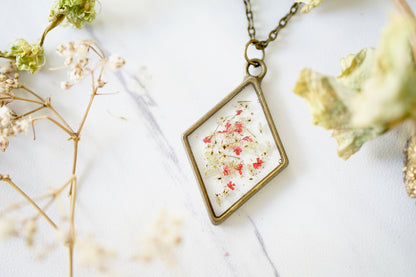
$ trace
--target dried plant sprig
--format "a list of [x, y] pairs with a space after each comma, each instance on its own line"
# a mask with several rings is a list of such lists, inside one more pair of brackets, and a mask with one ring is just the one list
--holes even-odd
[[4, 58], [14, 59], [15, 61], [16, 67], [20, 70], [30, 71], [32, 73], [36, 72], [39, 68], [43, 66], [45, 62], [44, 50], [42, 46], [38, 43], [34, 44], [29, 44], [26, 40], [22, 39], [18, 39], [11, 47], [10, 51], [6, 51], [2, 54]]
[[69, 24], [79, 29], [81, 29], [85, 23], [90, 23], [94, 21], [96, 17], [96, 11], [95, 9], [97, 1], [95, 0], [56, 0], [51, 11], [50, 10], [49, 21], [54, 22], [61, 20], [61, 18], [65, 18], [63, 23]]
[[38, 43], [31, 44], [23, 39], [18, 39], [11, 47], [9, 51], [0, 52], [0, 58], [4, 58], [12, 60], [16, 65], [19, 70], [27, 71], [34, 73], [42, 67], [45, 63], [45, 58], [43, 46], [46, 36], [49, 32], [58, 26], [63, 23], [70, 25], [79, 29], [81, 29], [85, 23], [90, 23], [94, 21], [96, 17], [96, 6], [97, 0], [56, 0], [50, 13], [49, 19], [50, 23], [44, 30]]
[[[69, 70], [69, 77], [75, 84], [84, 80], [87, 76], [91, 76], [91, 94], [85, 111], [82, 116], [81, 123], [75, 128], [69, 125], [62, 115], [53, 107], [50, 98], [44, 98], [15, 79], [11, 79], [10, 72], [3, 73], [2, 82], [0, 82], [0, 89], [7, 101], [3, 101], [0, 110], [0, 128], [1, 134], [0, 138], [5, 137], [8, 144], [8, 138], [13, 135], [20, 133], [26, 132], [29, 124], [31, 124], [35, 132], [35, 122], [42, 120], [47, 120], [68, 134], [69, 138], [73, 143], [73, 160], [70, 178], [62, 187], [47, 196], [49, 200], [43, 208], [42, 208], [12, 181], [8, 175], [0, 175], [0, 181], [6, 182], [22, 195], [26, 201], [34, 207], [38, 212], [42, 216], [56, 229], [60, 229], [55, 222], [51, 220], [45, 211], [59, 196], [63, 190], [68, 188], [69, 192], [69, 213], [68, 217], [69, 227], [69, 232], [65, 240], [69, 255], [69, 276], [73, 276], [73, 261], [75, 238], [75, 209], [77, 190], [77, 179], [76, 174], [77, 170], [78, 150], [78, 145], [81, 138], [81, 134], [88, 116], [95, 97], [99, 95], [98, 90], [105, 86], [106, 82], [102, 79], [106, 67], [113, 69], [118, 69], [124, 65], [124, 60], [120, 57], [112, 58], [108, 59], [105, 54], [94, 41], [84, 40], [77, 42], [71, 42], [58, 47], [58, 52], [66, 57], [64, 64]], [[38, 104], [38, 107], [21, 115], [18, 115], [11, 111], [7, 105], [15, 100], [24, 103]], [[42, 110], [47, 109], [53, 113], [54, 118], [47, 115], [29, 116]], [[26, 233], [28, 238], [32, 236], [36, 229], [29, 226]], [[30, 94], [35, 99], [19, 96], [20, 90]]]

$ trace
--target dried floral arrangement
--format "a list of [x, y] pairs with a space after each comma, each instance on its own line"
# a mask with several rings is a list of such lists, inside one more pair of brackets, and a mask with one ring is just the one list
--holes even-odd
[[[391, 16], [390, 24], [383, 31], [379, 45], [376, 49], [372, 48], [365, 48], [356, 54], [352, 54], [341, 60], [341, 74], [336, 77], [323, 75], [307, 68], [302, 70], [293, 91], [308, 102], [313, 119], [314, 124], [333, 130], [332, 134], [338, 144], [338, 155], [345, 160], [358, 151], [364, 143], [381, 135], [391, 130], [398, 125], [406, 121], [410, 121], [414, 130], [416, 116], [415, 112], [416, 100], [416, 18], [405, 0], [393, 0], [398, 12]], [[413, 132], [404, 151], [405, 155], [404, 180], [407, 191], [410, 197], [416, 197], [416, 145], [415, 130]]]
[[256, 117], [249, 101], [239, 101], [235, 108], [235, 113], [229, 116], [220, 118], [217, 123], [217, 127], [208, 135], [203, 140], [205, 147], [205, 163], [204, 172], [205, 176], [214, 176], [218, 182], [215, 195], [219, 205], [221, 205], [223, 199], [234, 191], [239, 191], [242, 184], [238, 183], [245, 178], [252, 180], [264, 166], [268, 161], [271, 144], [263, 134], [263, 127], [252, 118]]
[[[71, 126], [68, 122], [54, 106], [51, 97], [46, 97], [26, 86], [20, 77], [22, 71], [28, 71], [33, 74], [40, 70], [45, 63], [45, 56], [43, 46], [47, 34], [53, 29], [62, 24], [80, 28], [86, 23], [90, 23], [96, 18], [96, 0], [58, 0], [54, 4], [49, 17], [49, 24], [37, 43], [31, 44], [23, 39], [19, 39], [11, 46], [10, 50], [0, 52], [0, 57], [3, 61], [0, 65], [0, 150], [6, 151], [13, 137], [28, 132], [32, 126], [34, 138], [36, 122], [43, 120], [48, 121], [68, 135], [68, 140], [72, 141], [73, 147], [72, 167], [69, 175], [60, 187], [35, 198], [28, 195], [13, 181], [11, 176], [4, 172], [0, 172], [0, 181], [9, 185], [21, 195], [25, 201], [14, 203], [1, 210], [0, 217], [0, 237], [23, 237], [29, 246], [33, 244], [33, 240], [37, 229], [38, 220], [42, 218], [61, 235], [61, 239], [68, 249], [69, 257], [69, 276], [73, 276], [73, 266], [74, 246], [76, 239], [76, 234], [74, 221], [78, 182], [77, 175], [78, 146], [80, 142], [81, 136], [92, 105], [96, 97], [103, 94], [99, 92], [106, 84], [103, 78], [106, 69], [117, 70], [125, 64], [124, 59], [115, 55], [107, 57], [103, 50], [93, 41], [85, 40], [58, 45], [57, 53], [64, 57], [64, 66], [60, 69], [68, 69], [69, 80], [61, 82], [62, 89], [69, 89], [86, 78], [91, 81], [91, 90], [90, 97], [78, 126]], [[48, 209], [53, 203], [60, 202], [65, 191], [68, 195], [69, 207], [69, 213], [62, 212], [60, 224], [52, 220], [48, 214]], [[27, 205], [31, 205], [37, 212], [35, 216], [19, 219], [7, 216]], [[100, 260], [112, 255], [110, 251], [100, 248], [89, 247], [89, 251], [95, 251]], [[25, 112], [16, 112], [24, 109]], [[44, 205], [40, 206], [41, 201]]]

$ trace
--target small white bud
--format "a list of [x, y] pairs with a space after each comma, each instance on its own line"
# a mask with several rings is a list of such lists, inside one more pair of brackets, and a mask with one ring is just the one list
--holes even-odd
[[62, 83], [61, 81], [61, 89], [66, 90], [70, 89], [72, 86], [72, 84], [71, 83], [67, 81], [63, 81]]
[[119, 69], [123, 66], [125, 65], [125, 61], [121, 56], [115, 55], [111, 55], [108, 61], [108, 66], [109, 66], [111, 70], [115, 71]]

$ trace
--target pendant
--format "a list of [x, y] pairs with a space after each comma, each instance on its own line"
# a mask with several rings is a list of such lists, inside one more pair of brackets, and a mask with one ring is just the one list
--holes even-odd
[[[282, 171], [288, 164], [288, 160], [282, 144], [274, 124], [261, 89], [261, 82], [266, 73], [266, 67], [263, 61], [258, 59], [251, 59], [246, 66], [246, 76], [240, 85], [184, 133], [183, 138], [184, 144], [198, 182], [211, 220], [213, 224], [221, 223], [276, 175]], [[250, 65], [254, 65], [263, 71], [257, 76], [251, 75], [249, 71]]]

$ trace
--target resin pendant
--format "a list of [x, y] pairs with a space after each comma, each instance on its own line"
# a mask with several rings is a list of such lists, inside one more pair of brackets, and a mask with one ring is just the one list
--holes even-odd
[[222, 222], [277, 174], [288, 165], [288, 160], [264, 98], [260, 84], [266, 72], [266, 68], [262, 60], [252, 59], [262, 67], [263, 72], [258, 76], [253, 76], [249, 72], [250, 63], [246, 67], [247, 75], [242, 84], [231, 93], [183, 134], [183, 140], [201, 190], [212, 223], [217, 224]]

